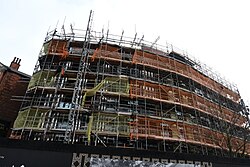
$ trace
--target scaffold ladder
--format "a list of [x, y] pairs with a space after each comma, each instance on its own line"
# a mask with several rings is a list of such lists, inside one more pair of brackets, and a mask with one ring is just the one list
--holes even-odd
[[81, 106], [81, 101], [80, 101], [84, 84], [85, 79], [85, 75], [89, 52], [90, 42], [90, 35], [92, 22], [93, 18], [93, 13], [91, 9], [89, 17], [86, 31], [83, 45], [82, 50], [81, 57], [78, 69], [78, 71], [74, 88], [72, 99], [72, 106], [70, 109], [68, 116], [68, 121], [64, 137], [64, 143], [70, 144], [68, 143], [72, 142], [73, 144], [74, 140], [73, 138], [72, 140], [72, 133], [74, 133], [75, 116], [77, 111], [79, 111]]

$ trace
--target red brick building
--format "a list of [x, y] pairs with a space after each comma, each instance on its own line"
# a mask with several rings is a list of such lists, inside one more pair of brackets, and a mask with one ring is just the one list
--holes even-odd
[[5, 137], [9, 135], [10, 129], [12, 127], [13, 123], [16, 118], [18, 111], [21, 105], [21, 100], [17, 101], [23, 96], [24, 96], [30, 79], [30, 76], [26, 74], [19, 71], [18, 70], [20, 66], [20, 63], [21, 59], [15, 57], [13, 61], [11, 63], [9, 67], [5, 65], [0, 62], [0, 135], [1, 137]]

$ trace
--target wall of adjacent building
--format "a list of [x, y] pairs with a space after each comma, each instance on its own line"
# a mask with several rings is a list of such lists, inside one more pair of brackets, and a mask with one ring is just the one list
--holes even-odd
[[[7, 137], [10, 133], [10, 128], [12, 127], [13, 123], [17, 116], [18, 112], [19, 109], [21, 105], [21, 101], [19, 101], [14, 97], [18, 96], [20, 97], [25, 95], [26, 90], [28, 85], [28, 82], [30, 77], [25, 76], [22, 74], [18, 72], [18, 68], [16, 69], [9, 67], [3, 67], [2, 65], [0, 72], [0, 136], [3, 137]], [[15, 98], [16, 100], [13, 99]]]

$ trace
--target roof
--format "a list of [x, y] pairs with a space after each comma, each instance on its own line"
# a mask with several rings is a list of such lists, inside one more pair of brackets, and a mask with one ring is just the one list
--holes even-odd
[[31, 78], [31, 76], [27, 74], [22, 72], [9, 67], [10, 66], [7, 66], [0, 62], [0, 72], [2, 68], [3, 69], [14, 73], [26, 78]]

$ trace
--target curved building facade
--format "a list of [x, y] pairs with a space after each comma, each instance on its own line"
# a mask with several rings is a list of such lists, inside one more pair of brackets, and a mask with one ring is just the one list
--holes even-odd
[[186, 153], [198, 153], [206, 155], [250, 154], [249, 131], [248, 127], [247, 110], [236, 87], [222, 79], [203, 65], [185, 55], [170, 45], [166, 46], [161, 46], [155, 43], [151, 43], [139, 38], [130, 38], [94, 32], [88, 32], [84, 35], [73, 29], [71, 34], [60, 34], [55, 31], [48, 34], [46, 38], [41, 51], [19, 113], [14, 125], [11, 138], [30, 140], [61, 141], [69, 143], [81, 143], [87, 145], [110, 147], [122, 147], [149, 150], [168, 151]]

